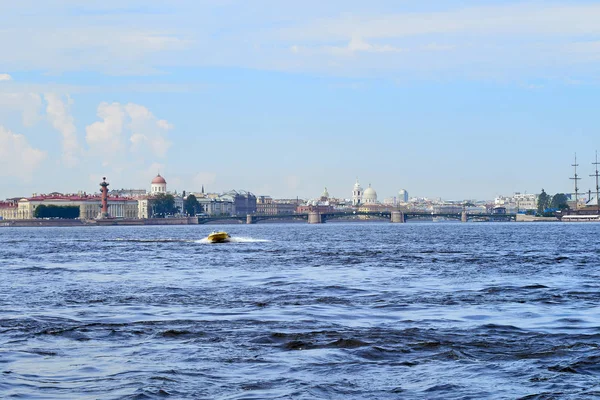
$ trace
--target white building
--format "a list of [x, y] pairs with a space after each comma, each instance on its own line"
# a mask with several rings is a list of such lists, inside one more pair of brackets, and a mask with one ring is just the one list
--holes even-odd
[[150, 194], [153, 195], [160, 193], [167, 193], [167, 183], [165, 179], [159, 174], [152, 180], [151, 185], [151, 190]]
[[[47, 206], [69, 206], [80, 207], [79, 218], [91, 220], [97, 218], [101, 203], [101, 195], [86, 195], [64, 194], [56, 193], [37, 195], [27, 198], [20, 199], [16, 205], [13, 204], [8, 211], [10, 215], [1, 214], [6, 219], [30, 219], [35, 218], [36, 208], [42, 205]], [[138, 205], [137, 200], [124, 197], [108, 197], [108, 210], [110, 217], [117, 218], [135, 218], [137, 213]]]
[[376, 204], [377, 202], [377, 194], [375, 190], [371, 187], [370, 183], [368, 188], [364, 190], [362, 198], [362, 203], [365, 204]]
[[363, 191], [362, 188], [357, 180], [354, 186], [352, 194], [352, 205], [356, 207], [365, 204], [379, 204], [376, 191], [372, 188], [370, 183], [368, 188]]
[[530, 210], [537, 210], [537, 200], [538, 196], [535, 194], [527, 194], [515, 193], [513, 199], [516, 204], [516, 206], [519, 211]]
[[206, 194], [203, 192], [201, 193], [190, 193], [187, 195], [194, 195], [202, 207], [202, 213], [210, 216], [214, 216], [233, 215], [236, 213], [235, 204], [231, 196], [226, 195], [224, 196], [220, 196], [216, 194]]
[[[159, 174], [151, 181], [151, 187], [149, 196], [142, 197], [138, 199], [138, 218], [143, 219], [151, 217], [150, 209], [149, 211], [152, 196], [160, 194], [170, 194], [167, 190], [167, 183], [164, 177]], [[171, 194], [174, 198], [174, 207], [178, 209], [179, 213], [183, 212], [184, 202], [183, 197], [175, 193]]]
[[352, 194], [352, 204], [353, 206], [357, 206], [361, 204], [362, 200], [363, 192], [363, 190], [359, 183], [357, 178], [357, 180], [354, 186]]
[[518, 211], [537, 210], [537, 200], [538, 196], [535, 194], [522, 194], [518, 192], [511, 196], [499, 196], [495, 198], [494, 203], [495, 206], [502, 206], [506, 208], [507, 212], [513, 213]]

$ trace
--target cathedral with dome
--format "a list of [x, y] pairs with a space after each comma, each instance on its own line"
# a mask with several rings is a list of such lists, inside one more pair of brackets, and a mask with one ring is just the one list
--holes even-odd
[[377, 199], [377, 195], [376, 191], [372, 188], [370, 183], [367, 189], [363, 190], [357, 178], [357, 180], [352, 191], [352, 205], [357, 207], [366, 204], [376, 204], [378, 203]]
[[156, 195], [154, 194], [162, 193], [166, 194], [167, 192], [167, 183], [165, 179], [158, 172], [158, 174], [151, 182], [151, 195]]

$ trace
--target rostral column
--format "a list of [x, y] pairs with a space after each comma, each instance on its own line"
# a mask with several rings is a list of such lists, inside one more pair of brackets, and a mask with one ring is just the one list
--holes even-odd
[[108, 210], [108, 188], [109, 184], [110, 183], [106, 182], [106, 177], [103, 177], [103, 181], [100, 183], [101, 189], [101, 213], [100, 218], [107, 218], [109, 217]]

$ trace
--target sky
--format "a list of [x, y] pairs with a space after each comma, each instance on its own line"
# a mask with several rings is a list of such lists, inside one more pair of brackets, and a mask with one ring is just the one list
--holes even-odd
[[104, 175], [113, 188], [147, 188], [158, 172], [166, 178], [169, 190], [221, 192], [236, 188], [279, 198], [316, 198], [326, 186], [332, 197], [349, 198], [356, 179], [366, 188], [370, 183], [382, 200], [406, 189], [411, 197], [483, 200], [514, 193], [571, 192], [574, 158], [577, 153], [581, 191], [595, 190], [593, 159], [600, 140], [597, 108], [600, 100], [600, 2], [576, 0], [513, 1], [495, 0], [343, 0], [290, 2], [277, 0], [116, 0], [19, 0], [0, 0], [0, 198], [21, 197], [34, 193], [96, 191]]

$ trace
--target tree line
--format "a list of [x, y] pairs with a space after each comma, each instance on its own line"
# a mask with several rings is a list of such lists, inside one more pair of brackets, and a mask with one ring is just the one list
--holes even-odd
[[567, 195], [563, 193], [558, 193], [553, 196], [547, 194], [544, 189], [542, 189], [537, 201], [537, 213], [541, 215], [548, 216], [554, 216], [554, 212], [560, 210], [568, 209], [569, 207], [567, 203], [568, 199], [569, 199]]
[[80, 214], [80, 206], [68, 206], [46, 205], [40, 205], [35, 208], [34, 215], [35, 218], [51, 218], [72, 219], [79, 218]]
[[149, 200], [149, 205], [151, 217], [156, 218], [165, 218], [166, 216], [178, 214], [181, 211], [186, 215], [190, 216], [194, 216], [203, 212], [203, 208], [194, 195], [189, 195], [184, 202], [183, 210], [180, 210], [175, 205], [175, 200], [173, 195], [169, 194], [159, 193]]

